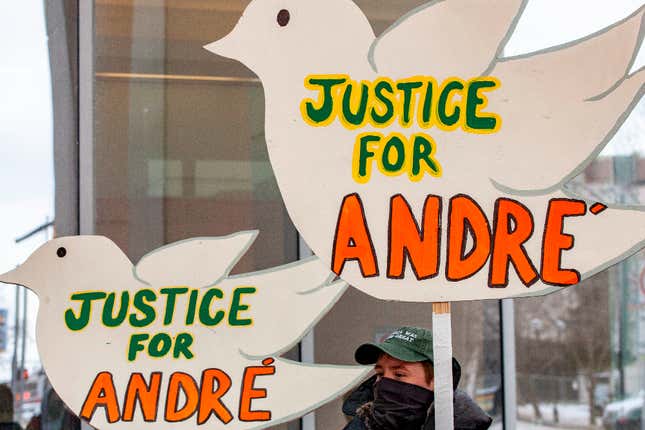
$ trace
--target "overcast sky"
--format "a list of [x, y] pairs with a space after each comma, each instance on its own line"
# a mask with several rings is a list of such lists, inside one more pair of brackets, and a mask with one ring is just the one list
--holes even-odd
[[[10, 269], [23, 260], [37, 243], [38, 239], [18, 249], [13, 242], [16, 237], [43, 223], [48, 216], [53, 218], [52, 128], [49, 71], [43, 8], [44, 0], [20, 0], [16, 1], [0, 1], [0, 115], [0, 246], [0, 271]], [[590, 1], [586, 0], [532, 0], [518, 26], [516, 33], [507, 46], [507, 55], [523, 53], [570, 41], [596, 31], [628, 15], [641, 6], [641, 0]], [[645, 115], [642, 103], [637, 113], [625, 127], [617, 140], [631, 143], [613, 145], [609, 152], [633, 150], [636, 145], [643, 151], [643, 125]], [[0, 308], [12, 308], [13, 292], [12, 288], [0, 286]], [[643, 66], [645, 59], [641, 49], [637, 67]], [[0, 361], [0, 380], [7, 378]], [[598, 61], [603, 61], [600, 52]]]

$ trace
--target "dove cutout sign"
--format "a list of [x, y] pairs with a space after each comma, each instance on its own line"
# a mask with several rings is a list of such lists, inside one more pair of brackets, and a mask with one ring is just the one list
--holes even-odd
[[98, 236], [69, 237], [52, 240], [33, 253], [25, 263], [13, 271], [0, 276], [0, 282], [22, 285], [37, 293], [40, 303], [37, 321], [37, 343], [42, 362], [53, 387], [71, 409], [97, 429], [261, 429], [299, 417], [347, 391], [366, 375], [367, 369], [361, 366], [333, 366], [306, 364], [279, 358], [280, 354], [292, 348], [338, 300], [348, 286], [338, 280], [315, 258], [259, 272], [230, 276], [229, 272], [256, 238], [256, 232], [243, 232], [222, 238], [199, 238], [168, 245], [145, 256], [135, 267], [111, 240]]
[[265, 91], [266, 109], [265, 128], [269, 155], [289, 216], [315, 254], [339, 277], [367, 294], [386, 300], [440, 302], [544, 295], [574, 285], [642, 249], [645, 242], [645, 214], [641, 208], [618, 207], [572, 195], [564, 185], [584, 169], [615, 134], [643, 94], [645, 69], [630, 73], [643, 38], [644, 7], [606, 29], [572, 43], [521, 56], [504, 58], [501, 54], [527, 2], [520, 0], [435, 0], [408, 13], [377, 38], [362, 11], [350, 0], [253, 0], [229, 35], [205, 47], [214, 53], [241, 61], [259, 76]]

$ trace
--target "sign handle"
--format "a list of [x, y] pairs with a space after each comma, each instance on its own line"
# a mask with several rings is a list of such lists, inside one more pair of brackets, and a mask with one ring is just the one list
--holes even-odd
[[451, 303], [447, 302], [432, 303], [433, 314], [432, 318], [433, 324], [433, 347], [434, 369], [434, 388], [435, 396], [434, 400], [435, 412], [435, 428], [443, 430], [446, 429], [454, 429], [453, 394], [452, 355]]

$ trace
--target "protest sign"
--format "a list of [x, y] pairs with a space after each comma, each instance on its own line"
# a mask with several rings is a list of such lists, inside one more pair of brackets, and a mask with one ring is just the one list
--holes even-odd
[[563, 185], [582, 171], [607, 144], [641, 96], [645, 70], [629, 73], [642, 39], [643, 8], [623, 21], [583, 40], [524, 56], [503, 59], [501, 53], [523, 9], [524, 1], [435, 1], [410, 12], [377, 38], [362, 11], [349, 0], [325, 2], [252, 2], [231, 34], [205, 47], [215, 53], [241, 61], [259, 75], [265, 90], [267, 143], [271, 162], [290, 216], [307, 243], [334, 273], [365, 293], [387, 300], [436, 302], [503, 298], [545, 294], [576, 284], [641, 249], [645, 235], [645, 214], [641, 211], [615, 207], [573, 195]]
[[42, 362], [55, 391], [77, 415], [97, 428], [140, 429], [144, 427], [159, 429], [229, 428], [240, 429], [263, 428], [300, 416], [345, 392], [365, 375], [366, 369], [359, 366], [332, 366], [305, 364], [278, 357], [294, 346], [340, 297], [347, 287], [344, 281], [330, 281], [330, 272], [315, 258], [260, 272], [231, 276], [229, 272], [257, 236], [255, 232], [244, 232], [221, 238], [200, 238], [169, 245], [146, 255], [135, 267], [111, 240], [98, 236], [83, 236], [54, 239], [35, 251], [24, 264], [0, 277], [0, 282], [19, 284], [28, 287], [38, 295], [40, 303], [37, 327], [37, 341]]
[[566, 190], [565, 184], [582, 171], [610, 140], [642, 95], [645, 70], [629, 73], [642, 39], [643, 9], [607, 29], [576, 42], [524, 56], [503, 59], [501, 53], [526, 3], [521, 0], [438, 0], [412, 11], [376, 38], [366, 17], [351, 0], [254, 0], [230, 35], [207, 46], [210, 51], [241, 61], [260, 76], [266, 95], [266, 137], [271, 163], [291, 219], [318, 258], [255, 273], [235, 276], [228, 274], [255, 236], [245, 232], [222, 238], [201, 238], [173, 244], [145, 256], [135, 267], [108, 238], [85, 236], [52, 240], [34, 253], [25, 264], [0, 277], [0, 282], [24, 285], [39, 295], [38, 343], [42, 361], [55, 389], [74, 412], [97, 428], [214, 429], [261, 429], [296, 418], [347, 391], [367, 373], [364, 367], [308, 365], [278, 357], [297, 343], [334, 304], [349, 285], [380, 299], [435, 303], [435, 375], [437, 428], [452, 428], [450, 302], [541, 295], [572, 286], [644, 248], [645, 213], [585, 199]]

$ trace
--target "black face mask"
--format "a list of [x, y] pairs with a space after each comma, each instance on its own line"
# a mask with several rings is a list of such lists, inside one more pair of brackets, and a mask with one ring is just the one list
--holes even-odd
[[387, 378], [382, 378], [374, 384], [373, 420], [377, 430], [420, 430], [426, 420], [428, 409], [434, 399], [434, 392], [422, 387]]

